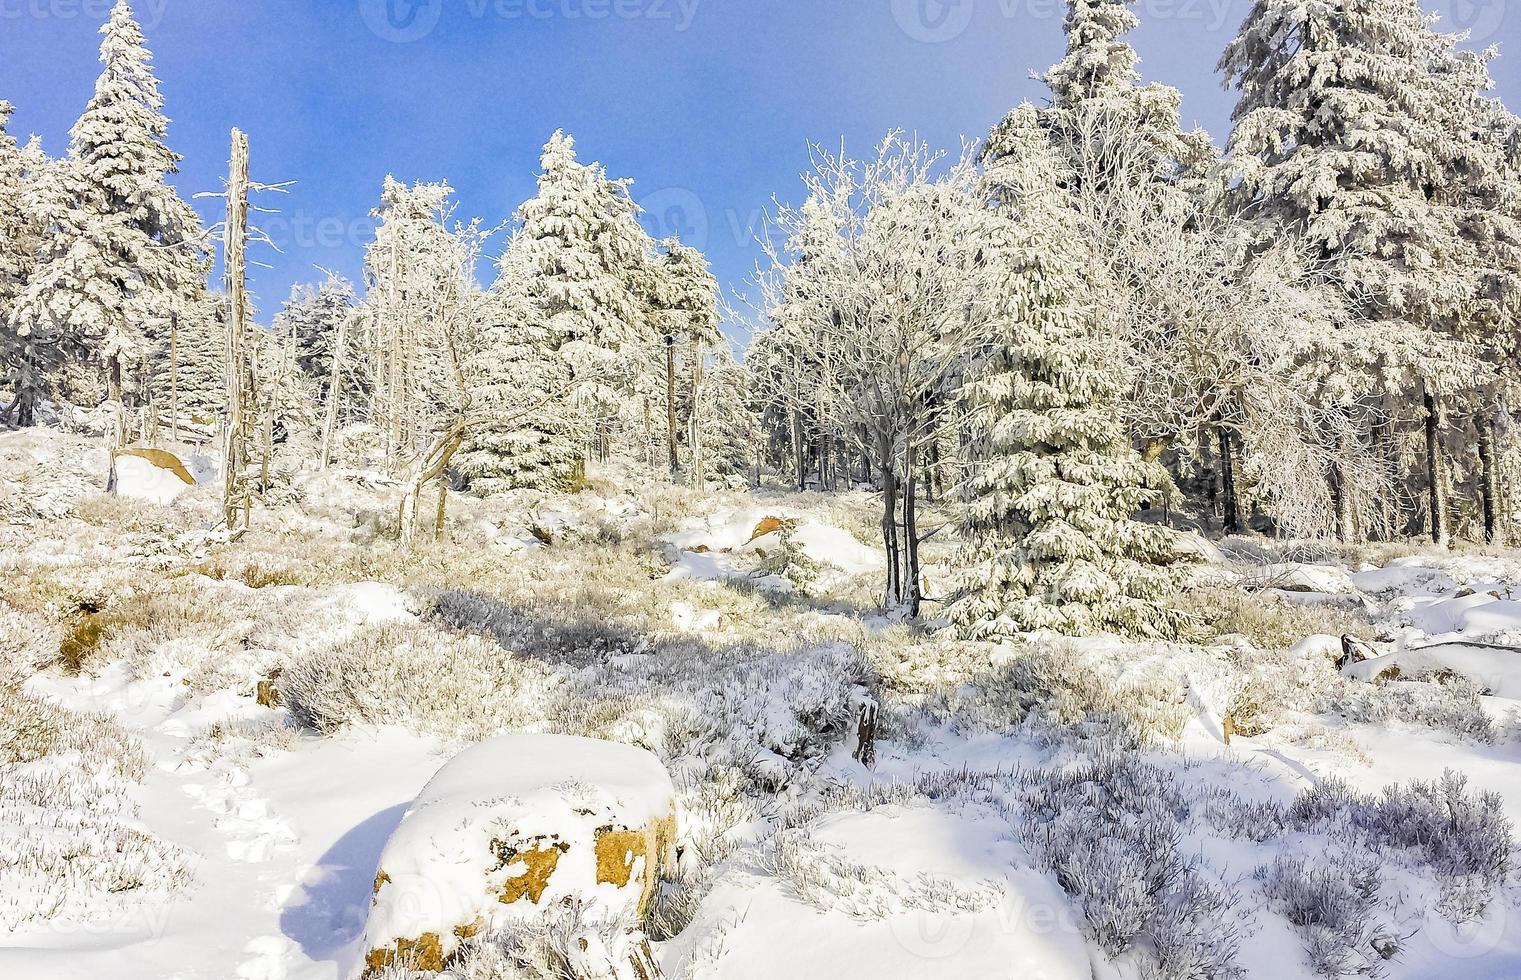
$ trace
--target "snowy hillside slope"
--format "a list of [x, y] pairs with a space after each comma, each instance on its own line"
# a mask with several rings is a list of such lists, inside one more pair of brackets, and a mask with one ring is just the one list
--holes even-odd
[[[35, 733], [0, 748], [0, 977], [133, 980], [344, 980], [356, 974], [380, 852], [423, 786], [461, 748], [504, 731], [573, 734], [639, 745], [659, 757], [677, 787], [679, 861], [646, 927], [666, 976], [695, 978], [1276, 977], [1506, 978], [1521, 975], [1521, 911], [1509, 831], [1521, 817], [1521, 691], [1513, 689], [1521, 561], [1513, 554], [1414, 553], [1368, 567], [1354, 554], [1299, 568], [1236, 567], [1248, 586], [1211, 584], [1188, 597], [1200, 635], [1175, 644], [1036, 636], [993, 648], [894, 622], [872, 607], [879, 548], [869, 496], [732, 492], [718, 497], [613, 475], [576, 497], [455, 498], [451, 539], [410, 554], [396, 544], [394, 483], [362, 470], [301, 475], [238, 542], [208, 530], [215, 503], [198, 487], [163, 505], [100, 496], [103, 459], [69, 450], [68, 437], [41, 430], [0, 436], [0, 481], [54, 489], [0, 515], [0, 715]], [[544, 939], [511, 932], [473, 937], [455, 974], [464, 980], [506, 975]], [[32, 831], [40, 824], [79, 829], [75, 878], [49, 885], [58, 846]], [[1341, 633], [1352, 633], [1402, 669], [1377, 681], [1379, 658], [1337, 669]], [[766, 516], [797, 522], [787, 547], [748, 540]], [[925, 559], [943, 576], [952, 545], [938, 541]], [[875, 705], [875, 745], [860, 740]], [[1273, 596], [1286, 581], [1318, 588]], [[133, 840], [123, 852], [90, 841]]]

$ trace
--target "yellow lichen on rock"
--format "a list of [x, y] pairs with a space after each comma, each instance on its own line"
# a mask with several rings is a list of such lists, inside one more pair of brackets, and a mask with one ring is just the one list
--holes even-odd
[[187, 485], [193, 486], [197, 483], [183, 463], [176, 455], [165, 450], [146, 448], [125, 448], [117, 451], [116, 456], [128, 456], [144, 459], [158, 468], [170, 471]]
[[520, 862], [527, 868], [522, 874], [509, 878], [505, 884], [499, 900], [503, 904], [512, 904], [526, 897], [534, 904], [538, 904], [557, 867], [560, 856], [569, 850], [569, 845], [561, 841], [543, 846], [546, 837], [536, 837], [532, 849], [517, 849], [501, 841], [493, 841], [493, 849], [497, 852], [502, 868]]

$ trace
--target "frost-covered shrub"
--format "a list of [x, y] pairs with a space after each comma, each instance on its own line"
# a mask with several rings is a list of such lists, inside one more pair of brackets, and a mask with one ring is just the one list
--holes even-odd
[[1320, 603], [1295, 603], [1259, 593], [1250, 593], [1235, 587], [1206, 586], [1187, 591], [1177, 600], [1198, 627], [1195, 638], [1203, 641], [1233, 635], [1243, 636], [1252, 646], [1262, 650], [1280, 650], [1289, 648], [1307, 636], [1321, 634], [1336, 635], [1364, 633], [1368, 628], [1366, 620], [1347, 608]]
[[948, 878], [922, 873], [911, 879], [886, 868], [849, 860], [838, 846], [817, 840], [807, 828], [786, 828], [771, 837], [761, 865], [771, 875], [787, 883], [798, 898], [824, 912], [841, 912], [859, 920], [878, 920], [910, 910], [944, 913], [973, 913], [997, 907], [1004, 896], [997, 882], [991, 880], [970, 889]]
[[474, 593], [452, 590], [439, 595], [435, 609], [437, 618], [448, 627], [489, 636], [505, 649], [526, 655], [553, 660], [595, 662], [610, 656], [639, 652], [647, 645], [645, 640], [632, 631], [600, 619], [577, 616], [548, 615], [542, 606], [532, 609]]
[[1094, 653], [1063, 641], [1041, 640], [994, 647], [968, 644], [970, 673], [940, 672], [929, 693], [916, 698], [933, 717], [974, 731], [1003, 731], [1032, 717], [1048, 725], [1071, 725], [1095, 719], [1117, 718], [1147, 737], [1177, 738], [1191, 713], [1186, 701], [1186, 680], [1160, 657], [1147, 663]]
[[16, 688], [0, 684], [0, 828], [0, 880], [0, 929], [12, 929], [25, 922], [63, 917], [76, 921], [115, 916], [135, 899], [158, 900], [189, 881], [187, 858], [179, 849], [144, 832], [132, 821], [137, 811], [130, 787], [145, 774], [149, 762], [138, 741], [103, 716], [73, 713], [30, 696]]
[[1281, 857], [1256, 873], [1273, 910], [1287, 919], [1302, 935], [1310, 968], [1325, 977], [1383, 975], [1382, 963], [1398, 951], [1398, 940], [1377, 918], [1381, 880], [1377, 857], [1355, 849], [1323, 853], [1310, 860], [1300, 856]]
[[1439, 729], [1487, 743], [1496, 740], [1495, 726], [1482, 707], [1479, 687], [1460, 674], [1442, 680], [1400, 681], [1384, 684], [1348, 683], [1326, 706], [1327, 710], [1356, 722], [1385, 723], [1393, 721]]
[[1038, 864], [1050, 870], [1083, 912], [1095, 942], [1110, 956], [1138, 948], [1149, 977], [1234, 978], [1243, 973], [1234, 961], [1238, 939], [1231, 900], [1202, 874], [1198, 859], [1180, 844], [1190, 806], [1174, 774], [1130, 757], [1110, 753], [1070, 771], [1036, 771], [1021, 776], [1023, 801], [1015, 819], [1022, 839], [1030, 842]]
[[1461, 921], [1483, 915], [1492, 892], [1507, 879], [1513, 845], [1512, 828], [1503, 811], [1503, 800], [1496, 792], [1468, 793], [1466, 777], [1448, 769], [1438, 782], [1413, 781], [1405, 786], [1386, 786], [1383, 797], [1372, 808], [1368, 825], [1370, 832], [1389, 846], [1415, 849], [1423, 855], [1427, 864], [1444, 880], [1443, 910]]
[[51, 663], [58, 656], [61, 633], [57, 626], [42, 616], [25, 613], [0, 600], [0, 686], [18, 682]]
[[369, 975], [372, 980], [648, 980], [659, 975], [649, 943], [635, 925], [615, 918], [603, 918], [576, 902], [536, 916], [514, 921], [505, 928], [466, 939], [442, 973], [413, 971], [403, 964], [386, 967]]
[[279, 690], [293, 717], [303, 726], [324, 734], [352, 724], [401, 725], [424, 734], [475, 741], [508, 731], [540, 728], [561, 691], [562, 680], [482, 637], [449, 633], [407, 622], [369, 626], [345, 641], [294, 660], [279, 679]]
[[1285, 811], [1284, 827], [1303, 832], [1324, 832], [1341, 824], [1351, 827], [1367, 846], [1377, 849], [1401, 849], [1413, 855], [1431, 870], [1441, 884], [1443, 912], [1459, 921], [1482, 917], [1493, 892], [1509, 878], [1514, 831], [1504, 813], [1502, 798], [1493, 792], [1470, 794], [1465, 776], [1448, 770], [1439, 781], [1386, 786], [1381, 797], [1363, 796], [1337, 780], [1326, 780], [1304, 791]]
[[797, 594], [807, 597], [813, 594], [823, 571], [821, 564], [808, 555], [795, 539], [795, 526], [784, 523], [776, 535], [775, 539], [758, 551], [760, 558], [758, 570], [764, 574], [779, 577], [789, 582]]

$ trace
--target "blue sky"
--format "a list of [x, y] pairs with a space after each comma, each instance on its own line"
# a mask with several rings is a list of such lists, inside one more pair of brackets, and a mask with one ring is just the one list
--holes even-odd
[[[134, 0], [153, 50], [171, 118], [170, 145], [186, 157], [177, 183], [185, 195], [219, 189], [232, 125], [250, 133], [255, 180], [296, 180], [289, 194], [269, 200], [283, 213], [259, 218], [285, 254], [261, 250], [251, 280], [264, 320], [276, 310], [293, 283], [319, 279], [321, 266], [357, 279], [382, 178], [448, 180], [457, 191], [461, 214], [499, 223], [533, 192], [539, 148], [557, 127], [574, 133], [583, 159], [601, 159], [613, 175], [631, 177], [652, 234], [679, 232], [708, 252], [721, 283], [740, 286], [758, 257], [751, 235], [772, 194], [795, 199], [810, 140], [865, 151], [890, 128], [904, 128], [947, 148], [983, 134], [1009, 107], [1045, 93], [1029, 75], [1059, 58], [1062, 45], [1060, 0]], [[97, 75], [97, 33], [111, 0], [0, 0], [0, 96], [17, 104], [13, 132], [40, 134], [49, 152], [60, 153]], [[1213, 64], [1249, 7], [1249, 0], [1139, 0], [1142, 27], [1134, 36], [1145, 76], [1182, 89], [1185, 121], [1204, 126], [1222, 142], [1234, 97], [1220, 86]], [[1444, 22], [1471, 25], [1477, 41], [1521, 41], [1518, 16], [1500, 0], [1434, 0]], [[1494, 63], [1498, 94], [1521, 109], [1521, 53]], [[195, 201], [209, 221], [216, 220], [219, 201]]]

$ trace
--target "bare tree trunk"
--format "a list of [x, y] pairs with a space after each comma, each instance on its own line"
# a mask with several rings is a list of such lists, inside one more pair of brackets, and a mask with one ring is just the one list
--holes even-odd
[[228, 414], [224, 445], [224, 517], [229, 530], [247, 529], [251, 519], [251, 486], [246, 473], [256, 422], [252, 404], [254, 388], [247, 334], [248, 310], [245, 249], [248, 217], [248, 177], [249, 153], [247, 136], [234, 128], [227, 191], [227, 217], [224, 235], [224, 268], [228, 305], [226, 356], [226, 374]]
[[1444, 481], [1444, 474], [1440, 454], [1439, 435], [1444, 423], [1441, 406], [1428, 389], [1424, 395], [1425, 418], [1424, 423], [1427, 473], [1428, 481], [1428, 516], [1430, 533], [1433, 543], [1445, 546], [1450, 544], [1448, 510]]
[[171, 315], [170, 322], [170, 420], [171, 440], [178, 442], [178, 362], [177, 333], [178, 315]]
[[688, 438], [691, 457], [691, 483], [694, 488], [700, 489], [706, 486], [704, 451], [699, 410], [699, 400], [704, 379], [702, 343], [694, 335], [690, 344], [691, 368], [691, 392], [688, 415]]
[[911, 436], [905, 444], [905, 464], [906, 482], [903, 505], [904, 517], [904, 544], [906, 553], [905, 594], [908, 616], [915, 618], [919, 617], [922, 597], [921, 571], [919, 557], [919, 540], [917, 530], [917, 499], [916, 454]]
[[1481, 467], [1481, 496], [1485, 541], [1489, 544], [1499, 543], [1499, 531], [1497, 519], [1498, 475], [1493, 424], [1483, 413], [1475, 415], [1475, 424], [1477, 431], [1477, 449]]
[[806, 491], [806, 448], [801, 417], [795, 409], [789, 409], [789, 417], [792, 447], [794, 458], [797, 486], [800, 492]]
[[674, 482], [679, 470], [679, 464], [676, 414], [674, 336], [666, 335], [666, 402], [667, 424], [667, 445], [670, 473]]
[[1222, 425], [1217, 425], [1222, 489], [1222, 529], [1225, 534], [1232, 535], [1241, 533], [1241, 522], [1235, 470], [1235, 455], [1231, 433]]
[[881, 525], [886, 552], [887, 580], [883, 604], [890, 609], [902, 600], [901, 575], [901, 560], [899, 546], [897, 514], [898, 500], [898, 489], [895, 469], [891, 462], [891, 446], [888, 436], [883, 434], [879, 439], [883, 459], [882, 474], [883, 513]]
[[330, 463], [332, 452], [334, 435], [337, 424], [342, 393], [342, 377], [343, 363], [347, 353], [346, 339], [349, 316], [344, 316], [340, 320], [331, 361], [327, 410], [322, 437], [319, 468], [325, 470]]

